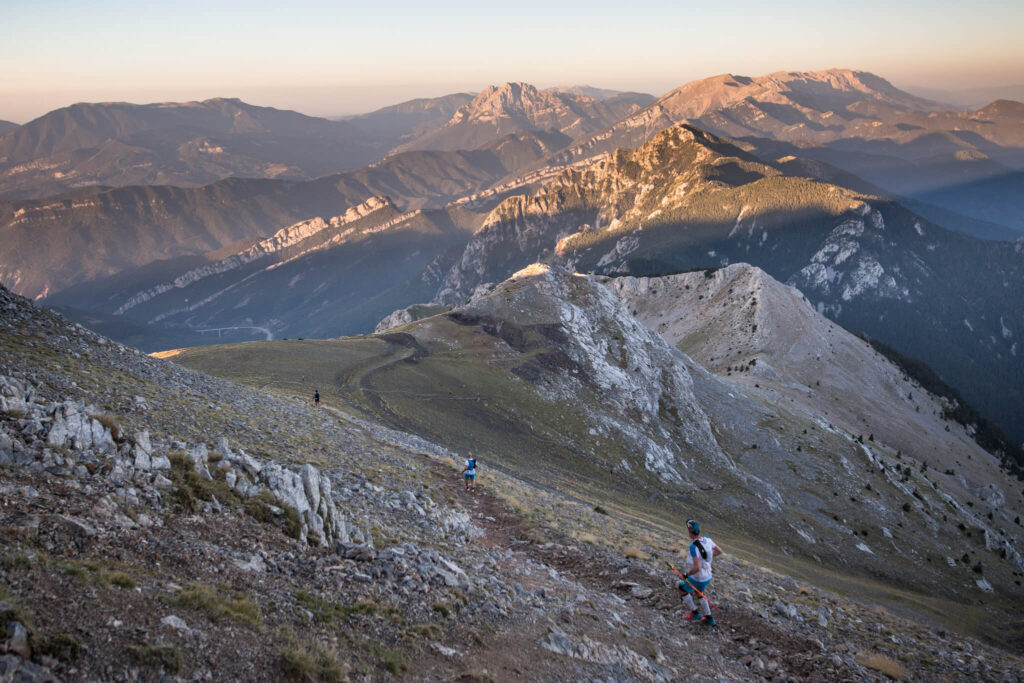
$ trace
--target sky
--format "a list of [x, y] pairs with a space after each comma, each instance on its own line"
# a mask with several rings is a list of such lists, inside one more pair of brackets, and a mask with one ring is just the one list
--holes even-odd
[[727, 72], [754, 76], [781, 70], [809, 71], [837, 67], [871, 71], [902, 87], [946, 89], [1024, 84], [1024, 1], [984, 0], [974, 3], [912, 0], [766, 3], [761, 0], [651, 2], [647, 0], [568, 2], [526, 0], [489, 7], [484, 2], [359, 2], [308, 0], [240, 1], [0, 0], [0, 119], [23, 123], [56, 108], [83, 101], [189, 101], [221, 96], [323, 116], [360, 113], [408, 99], [479, 90], [490, 84], [521, 79], [541, 87], [576, 84], [662, 94], [689, 81]]

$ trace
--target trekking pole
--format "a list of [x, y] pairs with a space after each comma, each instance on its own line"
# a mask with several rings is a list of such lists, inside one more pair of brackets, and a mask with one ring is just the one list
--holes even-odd
[[696, 592], [698, 596], [708, 601], [710, 606], [715, 609], [720, 609], [712, 602], [699, 590], [682, 574], [670, 563], [666, 561], [666, 565], [674, 572]]

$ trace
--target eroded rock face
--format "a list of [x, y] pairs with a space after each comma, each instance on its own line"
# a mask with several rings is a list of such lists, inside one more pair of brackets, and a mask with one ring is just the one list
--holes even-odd
[[[477, 321], [520, 353], [535, 346], [547, 348], [540, 362], [559, 366], [558, 381], [542, 380], [538, 386], [554, 400], [571, 399], [583, 385], [602, 396], [601, 414], [594, 416], [601, 429], [631, 444], [648, 470], [678, 484], [686, 480], [685, 473], [698, 460], [708, 459], [723, 463], [729, 463], [711, 432], [710, 422], [693, 393], [693, 381], [679, 354], [660, 337], [639, 324], [610, 290], [588, 277], [575, 275], [560, 267], [534, 264], [492, 290], [479, 291], [469, 303], [450, 314], [470, 322]], [[536, 379], [551, 377], [551, 373], [541, 373]], [[623, 419], [625, 414], [634, 414], [636, 419]]]

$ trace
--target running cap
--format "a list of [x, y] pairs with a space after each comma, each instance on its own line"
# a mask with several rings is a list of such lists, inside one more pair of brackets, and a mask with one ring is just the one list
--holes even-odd
[[700, 526], [698, 522], [692, 519], [686, 521], [686, 525], [688, 530], [695, 534], [700, 534]]

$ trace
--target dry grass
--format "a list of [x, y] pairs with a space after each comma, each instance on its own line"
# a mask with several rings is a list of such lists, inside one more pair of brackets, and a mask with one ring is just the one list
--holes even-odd
[[649, 555], [644, 551], [634, 547], [631, 547], [626, 549], [624, 553], [626, 558], [628, 559], [645, 560], [649, 559]]
[[575, 535], [576, 539], [584, 543], [594, 545], [598, 543], [598, 539], [596, 535], [589, 533], [579, 533]]
[[294, 634], [288, 633], [285, 637], [286, 646], [280, 650], [281, 668], [285, 678], [290, 680], [316, 682], [318, 681], [333, 682], [345, 681], [349, 679], [349, 668], [344, 662], [340, 661], [336, 652], [315, 642], [301, 642]]
[[122, 425], [118, 416], [108, 413], [99, 413], [101, 414], [90, 415], [91, 419], [95, 420], [110, 431], [112, 437], [116, 442], [121, 442], [124, 437]]
[[880, 672], [892, 679], [900, 681], [907, 681], [907, 669], [902, 663], [885, 655], [878, 653], [858, 653], [856, 656], [856, 661], [863, 666]]
[[259, 628], [261, 619], [259, 608], [244, 595], [230, 592], [224, 588], [197, 584], [193, 584], [179, 590], [177, 594], [172, 598], [171, 603], [175, 605], [194, 609], [204, 612], [214, 621], [228, 620], [237, 622], [255, 628]]

